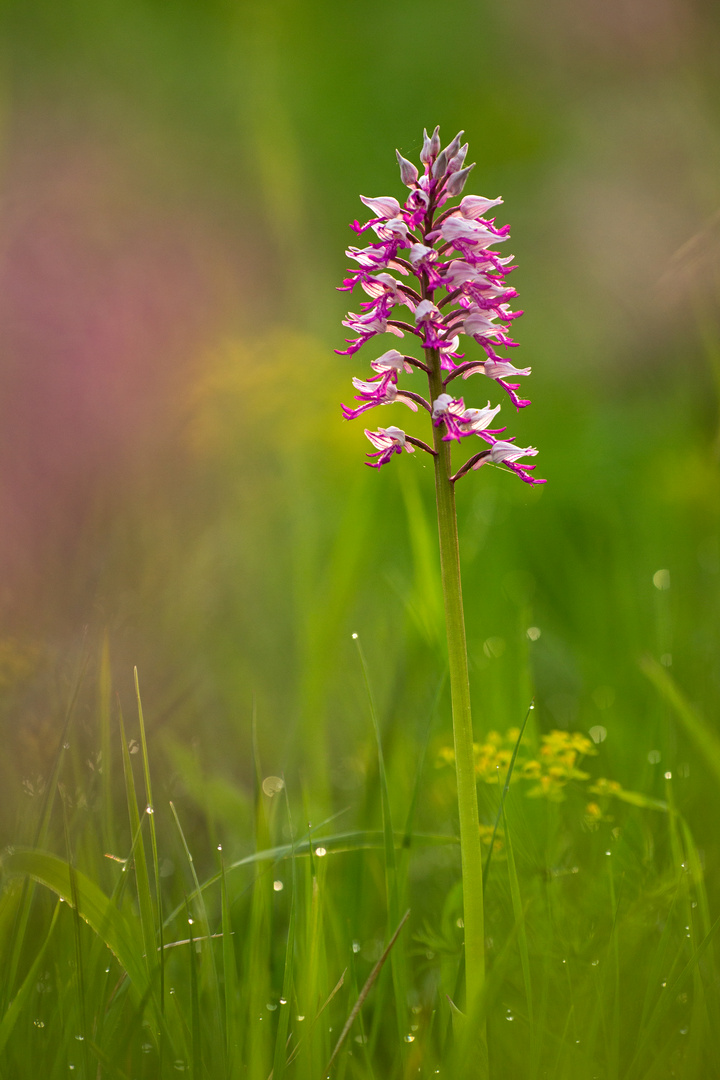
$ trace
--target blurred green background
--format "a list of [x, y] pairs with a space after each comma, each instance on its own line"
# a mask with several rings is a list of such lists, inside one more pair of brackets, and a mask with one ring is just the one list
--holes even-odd
[[[502, 415], [522, 445], [537, 445], [541, 492], [489, 468], [464, 480], [457, 496], [477, 731], [519, 724], [533, 692], [539, 729], [605, 727], [601, 772], [655, 795], [667, 769], [707, 851], [715, 851], [713, 784], [637, 664], [645, 652], [662, 660], [707, 720], [716, 723], [720, 691], [718, 434], [720, 198], [718, 8], [684, 0], [532, 0], [368, 3], [116, 0], [3, 4], [0, 256], [0, 572], [2, 725], [1, 844], [19, 835], [54, 754], [76, 670], [88, 658], [73, 739], [97, 745], [94, 670], [106, 632], [119, 700], [133, 711], [132, 667], [137, 664], [161, 793], [205, 800], [237, 829], [225, 842], [244, 848], [253, 702], [264, 773], [283, 773], [313, 812], [356, 805], [372, 753], [372, 736], [350, 632], [361, 634], [378, 698], [397, 804], [404, 807], [429, 721], [436, 744], [450, 739], [447, 701], [432, 711], [444, 667], [431, 471], [416, 453], [377, 473], [365, 468], [362, 423], [342, 423], [339, 405], [375, 353], [339, 358], [347, 296], [337, 293], [360, 195], [402, 194], [393, 150], [416, 159], [424, 127], [439, 123], [447, 142], [463, 126], [477, 167], [469, 191], [506, 200], [497, 221], [511, 223], [521, 308], [516, 362], [533, 366], [530, 410]], [[485, 404], [484, 392], [464, 386], [468, 404]]]

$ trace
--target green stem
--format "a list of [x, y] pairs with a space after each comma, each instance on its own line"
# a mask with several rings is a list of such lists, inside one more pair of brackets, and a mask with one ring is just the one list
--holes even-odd
[[[442, 439], [445, 428], [434, 426], [435, 474], [441, 568], [448, 645], [461, 849], [465, 946], [466, 1014], [471, 1020], [480, 1006], [485, 976], [482, 848], [480, 839], [467, 652], [463, 609], [454, 485], [450, 478], [452, 474], [450, 444]], [[429, 348], [426, 352], [432, 370], [429, 378], [431, 401], [436, 400], [443, 391], [439, 352]], [[480, 1034], [481, 1042], [486, 1045], [484, 1022]]]

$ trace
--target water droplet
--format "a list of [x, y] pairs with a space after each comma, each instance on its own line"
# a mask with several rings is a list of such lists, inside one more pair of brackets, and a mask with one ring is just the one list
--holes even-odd
[[283, 890], [284, 886], [283, 882], [279, 880], [275, 880], [273, 883], [273, 887], [274, 891], [278, 892]]
[[69, 1070], [73, 1070], [75, 1069], [75, 1065], [73, 1063], [69, 1063], [68, 1066]]
[[40, 1029], [44, 1028], [45, 1026], [43, 1021], [39, 1019], [35, 1019], [34, 1022], [34, 1026], [35, 1026]]
[[577, 866], [573, 866], [571, 869], [571, 873], [574, 874], [580, 873], [579, 872], [579, 867]]
[[604, 742], [607, 737], [607, 729], [601, 725], [595, 725], [589, 729], [589, 734], [594, 743], [597, 744]]
[[358, 634], [356, 633], [352, 633], [352, 635], [351, 635], [353, 640], [357, 640], [358, 636]]
[[538, 640], [541, 635], [541, 629], [535, 626], [530, 626], [526, 631], [526, 635], [529, 640], [534, 641]]
[[691, 908], [696, 908], [697, 906], [697, 902], [695, 901], [694, 900], [691, 904]]
[[286, 1005], [288, 1000], [281, 997], [279, 1000], [279, 1004], [282, 1005]]
[[611, 850], [606, 850], [605, 853], [606, 856], [611, 856]]
[[272, 797], [282, 791], [285, 785], [283, 779], [277, 776], [266, 776], [262, 782], [262, 789], [265, 795]]
[[404, 1036], [404, 1041], [407, 1043], [411, 1043], [415, 1041], [415, 1036], [409, 1033]]
[[666, 981], [662, 981], [661, 983], [661, 987], [664, 988], [666, 987], [667, 983]]
[[189, 925], [193, 925], [194, 924], [194, 920], [192, 917], [188, 917], [188, 921], [187, 919]]
[[304, 1015], [298, 1015], [296, 1018], [298, 1022], [300, 1022], [304, 1021], [305, 1017]]
[[81, 1035], [76, 1035], [75, 1038], [78, 1041], [84, 1041], [84, 1036], [80, 1034]]
[[326, 847], [320, 846], [315, 849], [315, 855], [318, 857], [324, 857], [327, 853]]
[[105, 973], [109, 973], [110, 972], [110, 968], [108, 966], [105, 970]]
[[[535, 709], [535, 705], [534, 703], [529, 706], [529, 710], [531, 711]], [[439, 1070], [438, 1071], [439, 1073]]]
[[686, 1035], [688, 1032], [688, 1028], [686, 1027], [682, 1027], [679, 1032], [682, 1035]]
[[142, 1052], [147, 1054], [152, 1051], [153, 1047], [151, 1043], [143, 1043], [141, 1047]]
[[464, 921], [462, 917], [459, 917], [456, 921], [456, 926], [459, 928], [464, 928]]
[[672, 772], [667, 770], [664, 774], [664, 778], [667, 780], [671, 780], [672, 778]]
[[661, 755], [659, 750], [650, 750], [647, 755], [647, 759], [650, 764], [655, 764], [659, 763], [661, 759]]
[[670, 588], [670, 573], [668, 569], [660, 569], [653, 574], [653, 583], [656, 589], [663, 591]]
[[150, 815], [154, 814], [154, 809], [149, 803], [146, 807], [146, 813]]
[[186, 1065], [184, 1060], [176, 1060], [174, 1063], [174, 1069], [178, 1071], [185, 1071]]
[[221, 852], [223, 851], [221, 843], [217, 845], [217, 850]]
[[174, 995], [176, 992], [175, 988], [173, 987], [172, 986], [169, 990], [170, 995]]
[[[70, 743], [68, 742], [64, 742], [63, 744], [63, 748], [64, 750], [68, 750], [70, 747]], [[74, 1068], [74, 1066], [69, 1066], [72, 1068]]]
[[266, 1008], [270, 1011], [275, 1011], [277, 1008], [277, 1004], [271, 1003], [267, 1002], [269, 1003], [266, 1003]]
[[508, 1021], [514, 1021], [515, 1017], [514, 1016], [510, 1014], [511, 1015], [506, 1015], [505, 1019]]
[[591, 962], [591, 966], [598, 966], [599, 964], [599, 959], [596, 959]]
[[361, 946], [360, 942], [355, 939], [352, 943], [352, 950], [354, 954], [360, 953]]
[[580, 1044], [580, 1040], [579, 1038], [575, 1040], [575, 1044], [578, 1045]]
[[368, 1039], [367, 1035], [362, 1034], [358, 1034], [355, 1038], [355, 1042], [361, 1045], [367, 1044]]

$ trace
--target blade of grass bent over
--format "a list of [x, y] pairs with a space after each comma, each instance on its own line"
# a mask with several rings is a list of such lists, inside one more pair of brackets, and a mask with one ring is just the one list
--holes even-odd
[[330, 1070], [369, 992], [376, 980], [402, 929], [411, 914], [408, 909], [403, 916], [384, 951], [370, 973], [353, 1008], [350, 1013], [337, 1042], [327, 1066], [324, 1071], [323, 1076], [329, 1076]]

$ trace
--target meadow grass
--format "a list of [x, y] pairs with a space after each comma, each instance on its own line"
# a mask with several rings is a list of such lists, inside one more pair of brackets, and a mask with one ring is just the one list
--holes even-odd
[[[465, 1076], [468, 1065], [463, 1018], [456, 1005], [462, 980], [462, 927], [458, 845], [452, 830], [427, 830], [424, 805], [449, 816], [453, 798], [451, 754], [430, 714], [408, 800], [391, 800], [371, 671], [360, 653], [377, 753], [356, 813], [341, 812], [309, 825], [306, 796], [295, 782], [266, 775], [255, 741], [251, 834], [233, 839], [248, 853], [229, 858], [218, 838], [237, 832], [235, 822], [188, 800], [153, 799], [152, 772], [136, 673], [138, 714], [130, 721], [114, 702], [107, 641], [90, 677], [84, 664], [71, 691], [66, 726], [43, 794], [38, 796], [30, 842], [5, 851], [0, 916], [5, 1008], [0, 1028], [0, 1076], [153, 1078], [174, 1076], [275, 1078]], [[527, 762], [542, 753], [532, 724], [509, 733], [503, 768], [478, 766], [485, 841], [488, 976], [480, 1011], [487, 1022], [492, 1076], [507, 1077], [625, 1078], [717, 1075], [718, 977], [714, 922], [703, 858], [668, 776], [662, 798], [626, 791], [588, 795], [589, 780], [563, 780], [554, 797], [528, 797]], [[716, 769], [720, 743], [689, 706], [665, 666], [645, 663], [665, 702]], [[76, 700], [89, 678], [97, 678], [95, 744], [106, 751], [114, 772], [98, 768], [84, 788], [75, 784], [88, 748], [74, 727]], [[124, 814], [117, 798], [117, 770], [124, 772]], [[598, 778], [595, 760], [580, 762]], [[433, 711], [445, 700], [441, 684]]]

